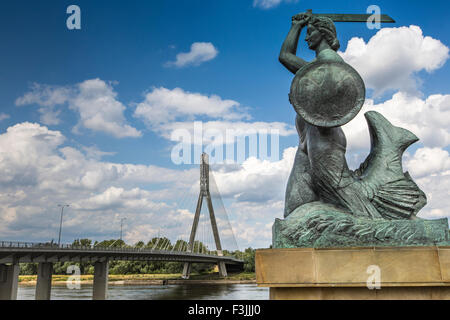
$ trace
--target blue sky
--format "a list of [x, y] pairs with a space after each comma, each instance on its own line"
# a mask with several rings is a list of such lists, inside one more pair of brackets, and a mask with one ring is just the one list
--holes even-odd
[[[280, 47], [289, 29], [291, 16], [311, 8], [316, 13], [365, 13], [368, 6], [375, 4], [396, 20], [396, 24], [382, 24], [384, 30], [368, 29], [364, 23], [336, 23], [341, 55], [360, 72], [366, 82], [368, 106], [383, 113], [395, 124], [404, 126], [417, 134], [422, 141], [410, 148], [404, 159], [404, 164], [428, 195], [429, 205], [422, 216], [432, 218], [446, 217], [450, 164], [448, 118], [450, 110], [448, 48], [450, 41], [449, 4], [445, 1], [277, 1], [273, 0], [175, 1], [81, 1], [46, 0], [42, 1], [8, 1], [3, 3], [0, 16], [2, 47], [0, 54], [0, 169], [3, 177], [0, 203], [1, 239], [46, 241], [52, 233], [57, 234], [57, 225], [49, 218], [59, 214], [55, 203], [74, 203], [68, 211], [64, 240], [70, 241], [75, 237], [107, 238], [116, 236], [119, 217], [127, 216], [126, 240], [147, 240], [166, 224], [161, 207], [172, 209], [170, 216], [181, 223], [167, 231], [168, 235], [178, 236], [183, 224], [189, 225], [189, 215], [177, 212], [176, 195], [188, 189], [194, 195], [198, 174], [196, 165], [175, 165], [171, 159], [171, 151], [176, 142], [169, 138], [174, 128], [189, 128], [193, 121], [233, 127], [266, 126], [281, 130], [278, 161], [265, 162], [256, 159], [232, 166], [218, 166], [217, 184], [224, 190], [224, 200], [241, 246], [264, 247], [270, 243], [270, 227], [275, 217], [282, 217], [284, 188], [298, 139], [293, 128], [295, 112], [287, 100], [292, 75], [277, 62]], [[368, 141], [360, 132], [367, 131], [362, 113], [345, 129], [349, 143], [348, 157], [350, 165], [355, 166], [368, 154]], [[66, 8], [74, 3], [81, 8], [81, 30], [68, 30]], [[301, 37], [298, 54], [309, 61], [314, 58]], [[177, 55], [190, 53], [185, 64], [176, 65]], [[181, 100], [179, 104], [171, 104], [176, 87]], [[203, 44], [195, 56], [191, 48], [194, 43]], [[194, 111], [196, 102], [205, 104], [200, 111]], [[157, 120], [155, 110], [163, 112]], [[408, 116], [406, 110], [416, 110]], [[48, 136], [41, 141], [35, 137]]]

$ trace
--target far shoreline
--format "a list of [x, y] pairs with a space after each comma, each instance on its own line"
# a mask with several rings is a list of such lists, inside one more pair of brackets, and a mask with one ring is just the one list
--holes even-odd
[[[121, 286], [144, 285], [153, 285], [157, 286], [166, 285], [206, 285], [241, 284], [256, 284], [256, 280], [229, 280], [223, 279], [225, 280], [126, 280], [108, 281], [108, 285], [113, 286]], [[24, 287], [32, 287], [36, 286], [36, 281], [27, 281], [25, 282], [19, 282], [19, 286]], [[67, 285], [67, 281], [52, 281], [52, 286], [62, 286]], [[94, 282], [91, 280], [84, 280], [79, 282], [82, 285], [86, 285], [91, 286]]]
[[[231, 274], [226, 278], [221, 277], [216, 273], [209, 274], [202, 274], [192, 275], [190, 279], [182, 279], [181, 274], [147, 274], [125, 275], [110, 275], [109, 278], [108, 285], [115, 286], [140, 285], [153, 285], [157, 286], [166, 285], [212, 285], [235, 284], [256, 284], [256, 278], [254, 273], [243, 273]], [[19, 275], [19, 286], [24, 287], [36, 286], [37, 279], [37, 275]], [[73, 276], [67, 275], [53, 275], [52, 286], [64, 286], [68, 283], [72, 282]], [[80, 285], [93, 285], [93, 275], [80, 275]]]

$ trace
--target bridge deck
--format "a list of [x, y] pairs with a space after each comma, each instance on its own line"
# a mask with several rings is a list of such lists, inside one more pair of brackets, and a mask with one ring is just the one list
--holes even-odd
[[230, 256], [221, 256], [188, 252], [176, 251], [154, 250], [146, 248], [120, 248], [90, 247], [62, 246], [42, 244], [19, 243], [9, 242], [0, 242], [0, 264], [10, 263], [51, 262], [64, 262], [68, 261], [79, 262], [90, 262], [122, 260], [137, 261], [167, 261], [202, 263], [217, 263], [221, 260], [227, 264], [242, 264], [242, 261]]

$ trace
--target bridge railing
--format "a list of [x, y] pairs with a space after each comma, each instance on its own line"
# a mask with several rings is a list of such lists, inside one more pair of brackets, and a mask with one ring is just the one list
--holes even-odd
[[[85, 246], [69, 244], [60, 244], [49, 242], [43, 243], [12, 241], [0, 241], [0, 249], [4, 249], [35, 250], [81, 250], [92, 251], [115, 252], [145, 253], [182, 255], [197, 256], [217, 256], [217, 251], [210, 251], [207, 253], [203, 253], [186, 251], [164, 250], [157, 248], [120, 247], [96, 246], [95, 245], [89, 246]], [[227, 256], [230, 258], [239, 260], [239, 258], [232, 256]]]
[[63, 249], [72, 250], [91, 250], [115, 252], [138, 252], [161, 253], [165, 253], [170, 252], [178, 254], [193, 255], [191, 254], [206, 255], [213, 255], [211, 254], [199, 253], [184, 251], [165, 250], [149, 248], [125, 247], [118, 247], [96, 246], [84, 246], [69, 244], [58, 244], [49, 242], [47, 243], [19, 242], [21, 241], [0, 241], [0, 248], [7, 248], [30, 249], [50, 249], [59, 250]]

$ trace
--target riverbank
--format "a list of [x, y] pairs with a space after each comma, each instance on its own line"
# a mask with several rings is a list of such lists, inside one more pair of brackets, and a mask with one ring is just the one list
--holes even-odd
[[[192, 274], [189, 280], [182, 279], [182, 274], [147, 274], [125, 275], [109, 275], [109, 285], [173, 285], [200, 284], [204, 285], [213, 284], [252, 284], [256, 283], [255, 273], [241, 273], [231, 274], [226, 278], [220, 277], [218, 273], [213, 273], [209, 274]], [[19, 275], [19, 286], [36, 286], [37, 275]], [[66, 285], [68, 280], [72, 280], [74, 276], [68, 275], [53, 275], [52, 280], [52, 285]], [[93, 281], [93, 275], [80, 275], [80, 285], [92, 285]]]

